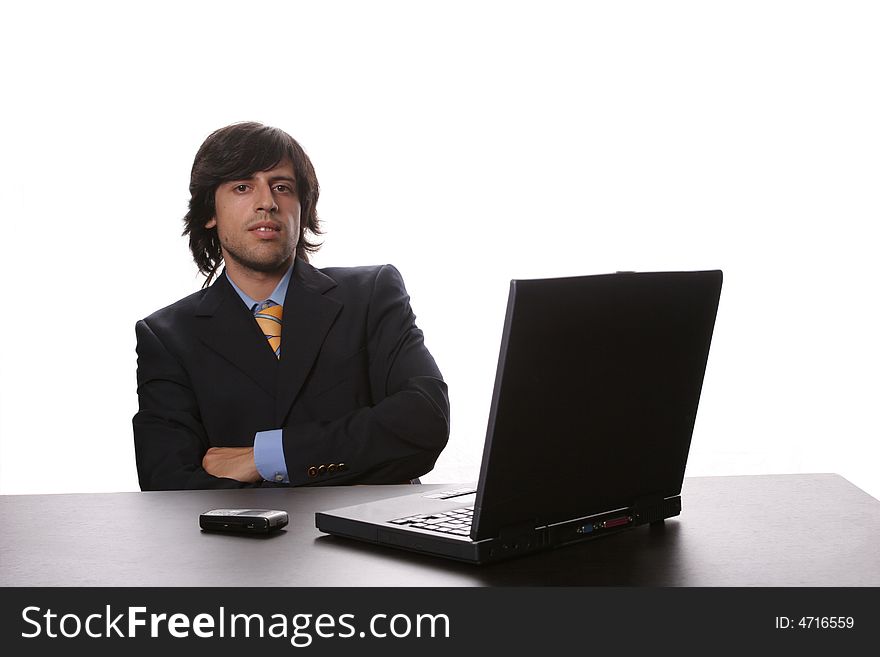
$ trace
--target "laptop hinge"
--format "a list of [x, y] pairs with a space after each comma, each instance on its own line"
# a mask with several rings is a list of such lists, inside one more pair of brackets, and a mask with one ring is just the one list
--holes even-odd
[[671, 516], [678, 515], [681, 511], [681, 499], [679, 495], [668, 499], [660, 494], [651, 494], [637, 499], [633, 506], [633, 515], [637, 522], [646, 522], [650, 523], [659, 521]]
[[635, 500], [633, 507], [635, 510], [652, 507], [663, 502], [664, 496], [658, 493], [653, 493], [639, 497]]
[[535, 523], [533, 520], [503, 527], [499, 532], [498, 538], [503, 543], [507, 543], [519, 540], [525, 538], [533, 537], [535, 533]]

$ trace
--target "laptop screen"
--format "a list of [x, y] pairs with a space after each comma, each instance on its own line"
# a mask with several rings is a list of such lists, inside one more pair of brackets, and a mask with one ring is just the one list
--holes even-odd
[[538, 526], [620, 508], [680, 493], [723, 280], [721, 271], [698, 272], [629, 273], [554, 279], [512, 281], [474, 513], [475, 538], [495, 537], [502, 528], [530, 522]]

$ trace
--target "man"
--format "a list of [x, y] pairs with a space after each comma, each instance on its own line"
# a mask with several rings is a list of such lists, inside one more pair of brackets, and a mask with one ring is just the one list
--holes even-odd
[[393, 266], [316, 269], [309, 264], [309, 254], [319, 248], [307, 238], [321, 233], [316, 211], [319, 189], [313, 166], [300, 145], [283, 131], [256, 123], [238, 123], [211, 133], [196, 155], [191, 174], [189, 211], [184, 220], [194, 260], [206, 278], [204, 289], [136, 323], [139, 412], [132, 418], [140, 487], [147, 490], [259, 486], [406, 482], [431, 470], [449, 435], [449, 406], [446, 386], [417, 326], [401, 276]]

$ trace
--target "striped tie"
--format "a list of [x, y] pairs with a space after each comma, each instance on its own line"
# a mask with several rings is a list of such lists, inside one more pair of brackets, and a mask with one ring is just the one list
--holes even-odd
[[270, 347], [278, 358], [280, 358], [281, 346], [282, 314], [282, 305], [274, 305], [272, 306], [259, 308], [255, 314], [255, 318], [257, 322], [268, 341]]

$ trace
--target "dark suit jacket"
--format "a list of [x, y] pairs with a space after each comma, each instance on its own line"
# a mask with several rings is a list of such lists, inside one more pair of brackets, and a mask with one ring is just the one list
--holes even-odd
[[369, 483], [400, 483], [430, 471], [449, 437], [448, 390], [416, 324], [401, 276], [392, 265], [318, 270], [297, 258], [283, 307], [282, 356], [277, 360], [253, 317], [223, 274], [210, 286], [136, 323], [139, 412], [133, 418], [136, 460], [142, 490], [239, 487], [250, 485], [209, 475], [200, 464], [208, 447], [252, 446], [256, 431], [283, 428], [283, 446], [291, 485]]

